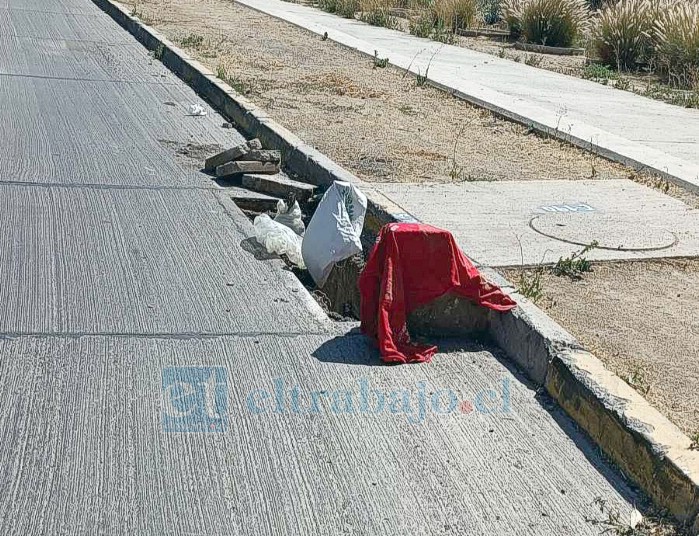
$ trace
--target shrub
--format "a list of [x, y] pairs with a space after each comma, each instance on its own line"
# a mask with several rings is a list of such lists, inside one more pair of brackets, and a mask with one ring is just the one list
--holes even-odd
[[369, 24], [393, 29], [397, 27], [397, 22], [390, 12], [393, 6], [391, 0], [360, 0], [361, 14], [361, 20]]
[[699, 4], [679, 3], [662, 11], [659, 15], [654, 25], [655, 57], [656, 64], [660, 72], [671, 85], [678, 87], [695, 88], [699, 87]]
[[434, 0], [431, 7], [433, 17], [437, 25], [441, 24], [444, 28], [455, 30], [461, 28], [474, 27], [478, 13], [478, 5], [477, 0]]
[[647, 0], [622, 0], [616, 4], [608, 4], [600, 11], [592, 33], [592, 46], [598, 57], [604, 64], [613, 66], [620, 70], [635, 68], [638, 64], [645, 63], [649, 60], [652, 52], [652, 38], [653, 18], [656, 10], [653, 4]]
[[505, 0], [503, 7], [504, 17], [514, 35], [521, 36], [527, 42], [550, 46], [569, 47], [581, 36], [586, 27], [589, 16], [584, 0]]
[[490, 25], [495, 24], [500, 21], [502, 17], [501, 12], [501, 4], [500, 0], [480, 0], [479, 5], [479, 10], [484, 23]]
[[356, 14], [360, 9], [359, 0], [318, 0], [318, 6], [325, 11], [347, 18], [354, 18]]
[[417, 37], [428, 38], [432, 35], [435, 23], [432, 14], [428, 11], [421, 11], [417, 17], [411, 18], [409, 25], [409, 32]]

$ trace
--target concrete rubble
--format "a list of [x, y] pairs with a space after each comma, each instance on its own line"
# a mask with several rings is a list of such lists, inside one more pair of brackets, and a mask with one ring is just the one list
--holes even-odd
[[277, 150], [263, 150], [259, 139], [253, 139], [215, 155], [206, 159], [204, 166], [205, 171], [215, 171], [217, 177], [226, 177], [248, 173], [275, 174], [279, 173], [279, 165], [281, 161], [281, 152]]

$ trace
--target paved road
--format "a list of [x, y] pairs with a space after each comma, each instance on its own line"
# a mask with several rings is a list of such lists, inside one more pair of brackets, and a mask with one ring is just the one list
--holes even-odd
[[603, 155], [616, 154], [624, 161], [633, 161], [637, 167], [647, 167], [673, 176], [688, 187], [699, 190], [699, 110], [682, 108], [589, 81], [552, 72], [456, 46], [445, 45], [397, 31], [376, 27], [354, 20], [342, 18], [311, 7], [281, 0], [235, 0], [239, 3], [287, 21], [321, 35], [327, 31], [329, 38], [370, 55], [378, 54], [400, 68], [424, 75], [429, 67], [429, 80], [468, 100], [499, 111], [524, 123], [540, 124], [592, 146]]
[[[558, 411], [549, 407], [489, 347], [450, 343], [430, 366], [383, 367], [362, 336], [330, 323], [303, 288], [277, 261], [258, 261], [249, 252], [250, 222], [198, 168], [202, 155], [243, 139], [236, 131], [220, 128], [223, 120], [87, 0], [4, 0], [0, 5], [0, 97], [4, 115], [0, 127], [0, 411], [0, 534], [596, 534], [599, 530], [584, 517], [600, 517], [594, 498], [603, 498], [626, 514], [637, 498]], [[444, 411], [454, 398], [467, 413], [434, 414], [431, 398], [443, 389], [436, 407]], [[187, 105], [198, 102], [208, 109], [207, 117], [187, 117]], [[378, 402], [394, 393], [393, 414]]]

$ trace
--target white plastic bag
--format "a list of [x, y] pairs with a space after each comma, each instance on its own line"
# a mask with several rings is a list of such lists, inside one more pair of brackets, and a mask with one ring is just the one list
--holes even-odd
[[274, 218], [275, 221], [293, 230], [297, 234], [301, 236], [305, 233], [305, 226], [302, 220], [302, 213], [299, 205], [297, 201], [295, 201], [291, 208], [288, 207], [285, 201], [279, 200], [277, 204], [277, 213]]
[[311, 275], [318, 286], [322, 288], [335, 263], [362, 252], [360, 237], [362, 232], [367, 205], [366, 196], [355, 186], [347, 182], [335, 181], [324, 195], [306, 231], [302, 246], [303, 259]]
[[264, 246], [268, 253], [276, 254], [280, 255], [285, 254], [291, 262], [297, 265], [301, 268], [306, 268], [301, 254], [302, 238], [289, 228], [273, 220], [266, 214], [261, 214], [254, 219], [254, 228], [257, 241]]

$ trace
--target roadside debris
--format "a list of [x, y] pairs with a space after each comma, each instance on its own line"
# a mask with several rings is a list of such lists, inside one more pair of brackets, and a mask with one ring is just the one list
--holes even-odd
[[323, 287], [335, 263], [362, 252], [360, 239], [367, 207], [367, 198], [358, 188], [347, 182], [336, 181], [327, 191], [320, 202], [309, 224], [302, 246], [303, 258], [311, 275], [318, 286]]
[[295, 200], [291, 201], [287, 204], [284, 200], [280, 200], [277, 204], [277, 213], [273, 220], [293, 230], [298, 236], [303, 236], [306, 229], [302, 219], [302, 213], [298, 201]]
[[302, 237], [294, 232], [292, 229], [272, 219], [266, 214], [261, 214], [255, 218], [254, 223], [255, 236], [258, 242], [264, 246], [268, 253], [280, 255], [286, 255], [289, 261], [297, 265], [301, 268], [306, 268], [301, 253]]
[[408, 314], [416, 309], [449, 292], [496, 311], [507, 311], [515, 307], [516, 303], [497, 286], [486, 281], [477, 269], [461, 251], [450, 232], [421, 223], [391, 223], [383, 227], [365, 268], [359, 278], [359, 287], [361, 295], [361, 331], [377, 343], [383, 360], [392, 363], [429, 362], [437, 350], [436, 346], [423, 345], [411, 342], [406, 323]]
[[259, 192], [278, 197], [284, 197], [292, 193], [299, 202], [302, 203], [309, 201], [316, 191], [316, 187], [310, 184], [297, 181], [282, 175], [264, 175], [246, 174], [241, 177], [241, 185], [246, 188]]
[[189, 115], [192, 116], [206, 116], [207, 114], [206, 110], [200, 105], [198, 104], [192, 104], [189, 108]]
[[278, 174], [281, 160], [281, 152], [274, 150], [263, 150], [261, 143], [258, 139], [254, 139], [222, 152], [206, 159], [204, 169], [208, 171], [215, 171], [217, 177], [225, 177], [239, 175], [247, 173], [256, 174]]

